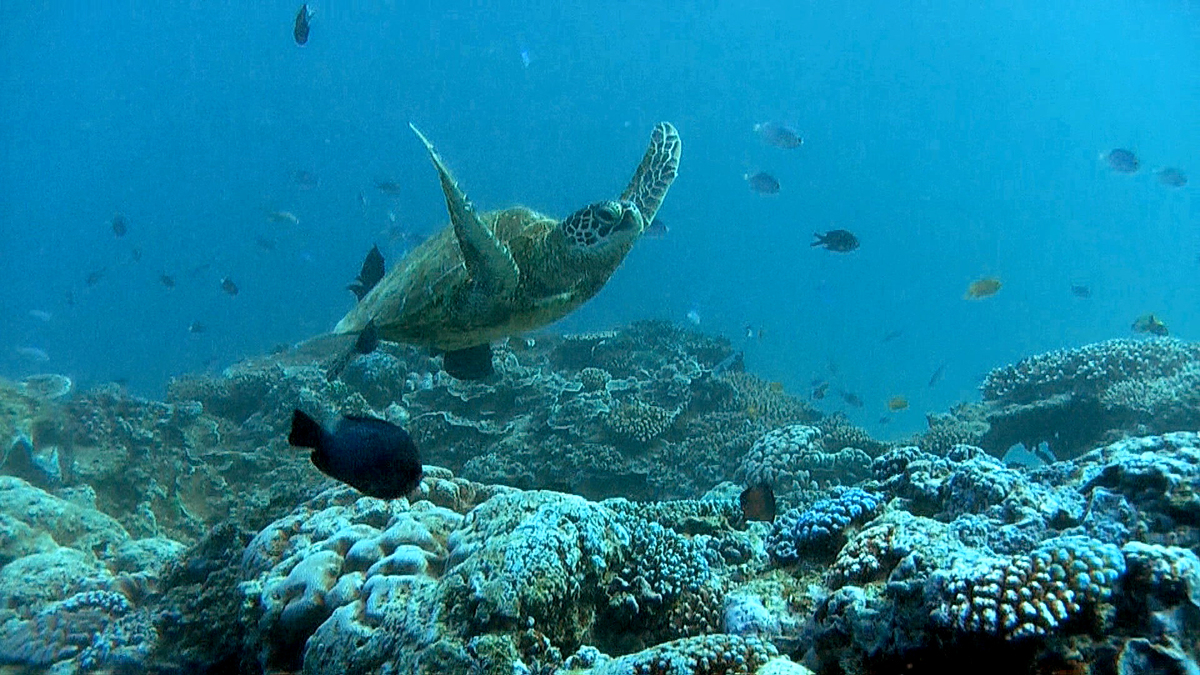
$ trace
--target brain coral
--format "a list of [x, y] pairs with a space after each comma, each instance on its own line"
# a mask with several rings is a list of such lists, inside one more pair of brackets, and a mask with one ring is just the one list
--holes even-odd
[[404, 500], [386, 501], [362, 496], [349, 505], [304, 506], [260, 532], [244, 551], [242, 564], [244, 576], [252, 582], [245, 589], [252, 602], [245, 620], [261, 649], [259, 660], [266, 667], [296, 667], [301, 661], [305, 642], [338, 608], [370, 599], [379, 584], [394, 584], [396, 577], [436, 577], [442, 572], [447, 556], [445, 537], [461, 523], [462, 516], [424, 501], [411, 508]]

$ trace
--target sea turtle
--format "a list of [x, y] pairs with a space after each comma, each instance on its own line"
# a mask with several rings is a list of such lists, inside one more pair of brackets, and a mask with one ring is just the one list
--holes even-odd
[[380, 339], [420, 345], [444, 354], [443, 368], [459, 379], [479, 379], [492, 373], [490, 342], [549, 324], [560, 319], [597, 294], [653, 219], [677, 173], [681, 149], [680, 137], [672, 125], [663, 121], [654, 127], [648, 149], [621, 197], [589, 204], [561, 221], [520, 205], [487, 213], [478, 213], [429, 140], [414, 125], [409, 125], [425, 146], [438, 173], [451, 221], [449, 226], [417, 247], [370, 288], [357, 287], [366, 293], [335, 327], [335, 334], [376, 330]]

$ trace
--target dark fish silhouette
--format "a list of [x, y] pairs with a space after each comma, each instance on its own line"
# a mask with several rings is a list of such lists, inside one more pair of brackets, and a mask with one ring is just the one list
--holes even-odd
[[669, 228], [666, 222], [660, 217], [656, 217], [650, 224], [646, 225], [643, 231], [643, 236], [652, 239], [663, 239], [669, 232]]
[[225, 277], [221, 280], [221, 284], [220, 286], [222, 291], [231, 296], [235, 296], [238, 294], [239, 290], [238, 286], [229, 277]]
[[375, 286], [383, 277], [385, 273], [385, 264], [384, 259], [376, 244], [367, 254], [355, 282], [345, 287], [355, 294], [357, 299], [361, 301]]
[[262, 236], [258, 236], [255, 240], [256, 245], [260, 248], [266, 251], [275, 251], [277, 243], [275, 239]]
[[116, 212], [111, 221], [111, 227], [115, 236], [119, 238], [124, 237], [128, 231], [128, 225], [126, 219], [121, 212]]
[[140, 262], [142, 256], [142, 252], [140, 248], [135, 247], [131, 249], [131, 261], [134, 263]]
[[862, 408], [864, 404], [861, 398], [855, 393], [847, 391], [842, 391], [840, 394], [844, 401], [851, 406], [858, 408]]
[[189, 325], [188, 331], [193, 334], [199, 334], [207, 332], [207, 328], [206, 325], [198, 321], [194, 321]]
[[176, 285], [175, 279], [171, 276], [165, 273], [161, 273], [159, 278], [160, 282], [164, 287], [169, 288], [174, 288]]
[[1158, 170], [1155, 175], [1161, 184], [1174, 188], [1181, 188], [1187, 185], [1188, 179], [1185, 173], [1181, 169], [1167, 167]]
[[106, 268], [102, 268], [91, 272], [85, 277], [85, 284], [90, 287], [94, 286], [106, 275]]
[[943, 363], [934, 371], [929, 380], [928, 385], [929, 389], [935, 387], [941, 380], [944, 374], [947, 365]]
[[761, 194], [776, 194], [780, 192], [781, 186], [778, 180], [769, 173], [761, 171], [753, 174], [745, 174], [744, 178], [752, 190]]
[[309, 38], [310, 28], [310, 21], [313, 16], [313, 12], [308, 8], [307, 4], [302, 4], [296, 15], [294, 24], [293, 35], [296, 44], [302, 46], [306, 44]]
[[1136, 155], [1132, 151], [1125, 149], [1117, 148], [1112, 150], [1103, 157], [1111, 169], [1120, 173], [1135, 173], [1141, 165]]
[[292, 176], [293, 182], [296, 186], [302, 190], [311, 190], [319, 187], [319, 177], [311, 171], [301, 169], [293, 172]]
[[739, 495], [739, 502], [744, 518], [748, 521], [758, 521], [773, 522], [776, 515], [776, 502], [771, 486], [764, 482], [747, 488]]
[[830, 382], [821, 382], [813, 386], [811, 397], [814, 400], [819, 400], [824, 399], [830, 386]]
[[889, 331], [885, 334], [881, 340], [881, 342], [886, 344], [899, 338], [903, 335], [903, 331], [898, 329]]
[[1080, 298], [1089, 298], [1091, 295], [1091, 290], [1089, 286], [1080, 284], [1072, 284], [1070, 288], [1073, 295]]
[[402, 194], [404, 187], [400, 182], [385, 180], [375, 180], [375, 186], [379, 191], [389, 195], [394, 196]]
[[329, 432], [311, 417], [297, 409], [294, 413], [288, 440], [292, 446], [312, 448], [311, 461], [323, 473], [356, 489], [365, 495], [382, 499], [393, 499], [405, 496], [419, 485], [423, 472], [417, 448], [408, 433], [402, 428], [385, 421], [368, 417], [346, 416], [339, 421], [333, 431]]
[[798, 148], [802, 145], [803, 141], [799, 134], [792, 127], [772, 121], [754, 125], [754, 130], [766, 144], [785, 149], [793, 149]]
[[837, 252], [849, 252], [859, 248], [859, 242], [855, 235], [847, 230], [841, 229], [837, 229], [826, 232], [826, 234], [814, 233], [815, 240], [809, 247], [823, 247], [827, 250]]
[[326, 373], [327, 381], [332, 382], [338, 378], [348, 364], [359, 355], [371, 354], [378, 346], [379, 338], [378, 330], [373, 318], [367, 324], [359, 334], [354, 344], [350, 349], [331, 364]]

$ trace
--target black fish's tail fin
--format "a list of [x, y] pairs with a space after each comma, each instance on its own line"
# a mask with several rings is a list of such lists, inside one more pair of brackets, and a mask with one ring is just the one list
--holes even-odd
[[809, 245], [811, 247], [815, 247], [824, 244], [825, 240], [825, 235], [820, 234], [814, 232], [813, 236], [817, 239]]
[[326, 432], [317, 421], [299, 409], [294, 409], [291, 430], [288, 437], [289, 444], [299, 447], [317, 448]]

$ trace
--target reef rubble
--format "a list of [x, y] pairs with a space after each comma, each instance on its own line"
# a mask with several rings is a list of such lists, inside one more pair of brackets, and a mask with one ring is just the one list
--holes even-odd
[[[342, 380], [326, 382], [323, 366], [339, 352], [337, 341], [320, 341], [232, 367], [224, 375], [180, 378], [162, 402], [137, 399], [112, 386], [76, 393], [54, 380], [0, 387], [0, 431], [11, 437], [0, 478], [0, 671], [68, 673], [528, 673], [532, 675], [768, 675], [952, 672], [971, 662], [984, 672], [1183, 673], [1200, 669], [1200, 420], [1195, 417], [1186, 392], [1162, 393], [1187, 380], [1196, 346], [1174, 342], [1109, 343], [1033, 359], [992, 372], [974, 409], [948, 412], [909, 443], [879, 443], [838, 416], [826, 416], [744, 372], [723, 370], [733, 351], [727, 342], [664, 323], [647, 322], [607, 333], [513, 341], [498, 353], [495, 380], [468, 384], [445, 377], [435, 359], [392, 344], [349, 365]], [[372, 414], [406, 425], [425, 451], [426, 475], [410, 497], [385, 502], [324, 478], [283, 437], [293, 406], [321, 414]], [[1074, 437], [1057, 462], [1008, 463], [999, 439], [1041, 441], [1032, 422], [1069, 428], [1075, 407], [1045, 404], [1065, 397], [1113, 412]], [[774, 522], [746, 522], [737, 501], [742, 484], [773, 483], [783, 508]]]

